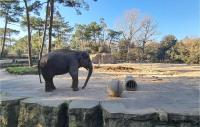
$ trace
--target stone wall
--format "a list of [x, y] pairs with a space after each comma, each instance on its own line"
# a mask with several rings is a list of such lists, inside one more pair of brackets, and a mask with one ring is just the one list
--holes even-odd
[[98, 54], [91, 56], [92, 62], [96, 64], [100, 63], [101, 64], [115, 64], [116, 62], [115, 58], [109, 53], [98, 53]]
[[199, 127], [200, 123], [200, 116], [197, 108], [197, 112], [184, 112], [180, 113], [174, 112], [166, 112], [159, 109], [154, 108], [144, 109], [128, 109], [123, 103], [110, 101], [83, 100], [63, 100], [43, 98], [37, 98], [33, 99], [29, 98], [26, 99], [22, 98], [7, 98], [2, 98], [0, 105], [0, 123], [1, 127]]

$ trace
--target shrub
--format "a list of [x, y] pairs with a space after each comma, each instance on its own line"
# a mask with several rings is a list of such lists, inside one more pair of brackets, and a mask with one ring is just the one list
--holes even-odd
[[12, 74], [24, 75], [27, 74], [38, 74], [38, 71], [36, 67], [30, 67], [27, 66], [23, 67], [10, 67], [6, 68], [6, 72], [7, 71]]

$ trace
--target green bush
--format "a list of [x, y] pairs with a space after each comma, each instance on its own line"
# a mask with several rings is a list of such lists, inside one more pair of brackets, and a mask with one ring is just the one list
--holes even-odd
[[24, 66], [26, 67], [10, 67], [6, 68], [7, 71], [12, 74], [24, 75], [27, 74], [38, 74], [38, 71], [36, 67], [30, 67]]

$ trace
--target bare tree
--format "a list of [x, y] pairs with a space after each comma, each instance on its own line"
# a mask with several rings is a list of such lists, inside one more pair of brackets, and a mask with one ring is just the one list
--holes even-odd
[[141, 27], [140, 23], [139, 22], [139, 12], [136, 10], [129, 10], [125, 12], [123, 16], [117, 23], [117, 27], [119, 31], [122, 31], [123, 38], [130, 43], [134, 43], [134, 41], [136, 38], [136, 34], [140, 31]]
[[138, 39], [139, 37], [139, 42], [141, 42], [141, 47], [143, 55], [144, 58], [144, 56], [145, 44], [152, 39], [152, 37], [156, 35], [157, 33], [157, 29], [156, 31], [157, 26], [156, 25], [152, 19], [151, 17], [147, 16], [145, 16], [141, 23], [141, 28], [140, 33]]

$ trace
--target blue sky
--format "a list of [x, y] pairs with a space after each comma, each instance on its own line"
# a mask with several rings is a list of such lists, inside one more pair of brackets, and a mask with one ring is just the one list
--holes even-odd
[[[168, 34], [174, 34], [178, 39], [182, 39], [187, 36], [192, 37], [200, 37], [200, 0], [99, 0], [95, 2], [91, 0], [85, 0], [90, 4], [90, 9], [87, 11], [82, 9], [82, 15], [77, 15], [75, 10], [73, 8], [59, 7], [58, 8], [65, 19], [67, 21], [73, 26], [74, 24], [79, 23], [87, 24], [93, 21], [99, 22], [99, 19], [103, 17], [109, 28], [115, 28], [117, 19], [122, 16], [124, 12], [131, 9], [136, 9], [140, 11], [141, 16], [148, 15], [154, 19], [158, 26], [157, 30], [160, 34], [156, 36], [155, 40], [160, 40], [164, 36]], [[3, 27], [3, 24], [1, 22], [0, 27]], [[5, 22], [1, 18], [0, 21]], [[26, 33], [24, 31], [22, 34]]]
[[91, 21], [95, 21], [99, 22], [99, 20], [102, 16], [105, 20], [105, 21], [110, 28], [114, 28], [116, 23], [117, 18], [123, 15], [124, 11], [132, 9], [136, 9], [140, 11], [141, 16], [147, 15], [151, 16], [155, 20], [158, 25], [158, 30], [160, 34], [155, 39], [159, 40], [164, 36], [168, 34], [172, 34], [174, 35], [179, 39], [181, 39], [185, 37], [185, 36], [200, 37], [200, 0], [98, 0], [97, 2], [91, 1], [93, 0], [88, 0], [89, 2], [90, 7], [89, 11], [82, 11], [82, 15], [76, 15], [76, 12], [71, 8], [65, 8], [59, 7], [60, 11], [67, 21], [69, 21], [72, 26], [76, 23], [90, 23]]

